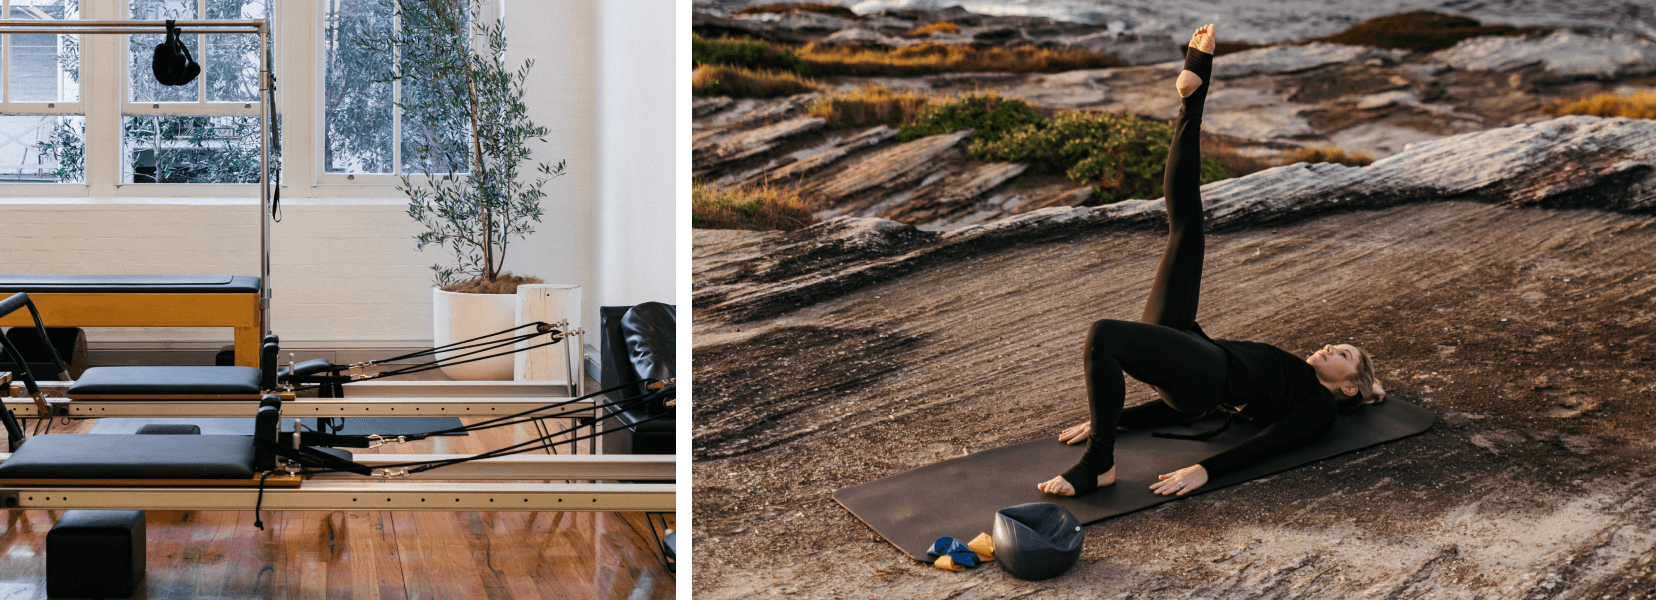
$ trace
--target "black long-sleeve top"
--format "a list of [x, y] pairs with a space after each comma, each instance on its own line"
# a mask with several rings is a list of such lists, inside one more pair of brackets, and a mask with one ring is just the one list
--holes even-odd
[[[1220, 409], [1231, 409], [1242, 417], [1265, 426], [1259, 434], [1200, 463], [1211, 477], [1217, 477], [1281, 452], [1308, 444], [1326, 435], [1335, 420], [1336, 407], [1333, 395], [1317, 378], [1314, 370], [1304, 359], [1268, 344], [1253, 342], [1210, 339], [1197, 324], [1193, 331], [1224, 349], [1228, 357], [1225, 397]], [[1141, 429], [1187, 423], [1193, 417], [1159, 401], [1126, 408], [1118, 423], [1128, 429]]]

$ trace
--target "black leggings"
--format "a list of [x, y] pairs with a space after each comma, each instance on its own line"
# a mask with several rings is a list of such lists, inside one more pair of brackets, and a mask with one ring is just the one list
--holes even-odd
[[1227, 352], [1194, 331], [1199, 296], [1204, 248], [1203, 211], [1199, 190], [1201, 165], [1199, 139], [1202, 110], [1211, 77], [1211, 57], [1193, 49], [1187, 51], [1186, 68], [1201, 77], [1204, 83], [1182, 102], [1163, 177], [1170, 236], [1140, 322], [1103, 319], [1092, 324], [1084, 348], [1084, 368], [1093, 428], [1084, 457], [1063, 476], [1078, 490], [1092, 488], [1097, 476], [1112, 469], [1115, 435], [1125, 401], [1125, 374], [1153, 386], [1168, 405], [1180, 412], [1198, 414], [1216, 407], [1222, 396], [1227, 369]]

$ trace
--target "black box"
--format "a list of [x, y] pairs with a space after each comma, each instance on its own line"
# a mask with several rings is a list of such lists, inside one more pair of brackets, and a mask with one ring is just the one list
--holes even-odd
[[47, 594], [52, 597], [87, 598], [128, 598], [134, 595], [145, 571], [146, 549], [146, 532], [144, 511], [69, 510], [64, 513], [46, 536]]

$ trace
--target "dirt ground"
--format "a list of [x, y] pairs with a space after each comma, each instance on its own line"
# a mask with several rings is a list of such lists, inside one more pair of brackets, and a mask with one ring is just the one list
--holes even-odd
[[[1164, 242], [1158, 232], [1104, 230], [974, 252], [797, 309], [732, 323], [696, 310], [694, 358], [694, 592], [699, 599], [774, 596], [838, 598], [1656, 598], [1656, 462], [1656, 216], [1443, 202], [1323, 216], [1301, 222], [1210, 234], [1200, 323], [1214, 337], [1264, 341], [1304, 355], [1326, 343], [1352, 342], [1372, 352], [1390, 393], [1436, 412], [1441, 422], [1422, 435], [1088, 526], [1082, 563], [1064, 576], [1040, 582], [1017, 581], [993, 565], [953, 574], [911, 560], [834, 502], [831, 492], [953, 456], [1046, 436], [1086, 418], [1080, 357], [1085, 328], [1098, 318], [1137, 319]], [[697, 230], [695, 261], [751, 249], [752, 232]], [[1130, 382], [1129, 403], [1152, 400], [1149, 388]], [[1056, 474], [1069, 465], [1040, 465]]]

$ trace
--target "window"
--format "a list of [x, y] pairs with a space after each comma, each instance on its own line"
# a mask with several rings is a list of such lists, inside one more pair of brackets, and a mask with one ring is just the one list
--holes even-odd
[[[327, 0], [322, 26], [325, 71], [324, 92], [324, 172], [329, 173], [455, 173], [467, 170], [466, 129], [449, 125], [467, 122], [466, 116], [434, 86], [423, 83], [419, 72], [408, 78], [389, 80], [393, 63], [465, 46], [471, 34], [471, 15], [464, 12], [467, 2], [454, 3], [459, 12], [434, 11], [428, 3], [407, 3], [398, 12], [380, 0]], [[392, 57], [392, 33], [404, 41]]]
[[[10, 196], [246, 197], [246, 185], [259, 182], [259, 38], [252, 34], [184, 34], [181, 39], [204, 72], [187, 86], [161, 86], [150, 73], [153, 49], [166, 38], [161, 34], [116, 35], [0, 34], [0, 187]], [[463, 114], [421, 119], [457, 109], [428, 89], [386, 78], [399, 57], [357, 42], [365, 34], [396, 32], [424, 41], [451, 43], [460, 36], [407, 26], [382, 0], [0, 0], [0, 12], [17, 19], [149, 20], [270, 19], [279, 111], [270, 150], [273, 163], [280, 164], [281, 141], [295, 141], [307, 147], [292, 154], [306, 163], [283, 165], [283, 194], [361, 197], [401, 197], [394, 187], [400, 174], [465, 170], [464, 128], [428, 126], [429, 122], [464, 123]], [[25, 184], [54, 184], [25, 190]], [[491, 3], [488, 19], [499, 9]]]
[[[122, 182], [127, 183], [258, 183], [261, 154], [259, 94], [260, 40], [254, 34], [184, 34], [179, 38], [202, 67], [201, 75], [183, 86], [163, 86], [151, 73], [154, 47], [165, 42], [165, 34], [127, 35], [127, 95], [122, 120]], [[272, 17], [271, 0], [129, 0], [129, 17], [134, 20], [257, 19]], [[272, 162], [278, 158], [273, 148]]]
[[[0, 35], [0, 70], [4, 71], [0, 93], [0, 183], [80, 183], [84, 177], [84, 139], [85, 121], [80, 101], [78, 35], [28, 33]], [[78, 0], [0, 0], [0, 13], [11, 19], [34, 20], [78, 19]]]

